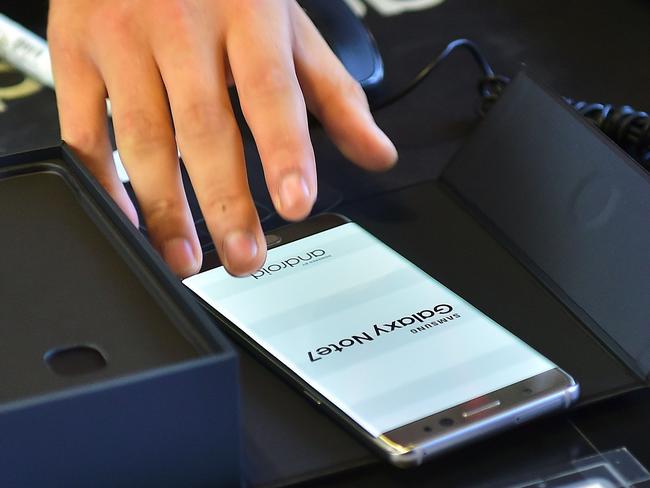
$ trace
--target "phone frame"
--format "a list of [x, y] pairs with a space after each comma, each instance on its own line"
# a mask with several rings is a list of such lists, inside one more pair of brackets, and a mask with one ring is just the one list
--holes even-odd
[[[395, 466], [405, 468], [420, 465], [428, 458], [440, 453], [556, 410], [567, 408], [579, 397], [579, 385], [563, 370], [556, 368], [405, 425], [376, 437], [369, 433], [333, 403], [323, 396], [301, 377], [265, 349], [235, 324], [187, 287], [207, 311], [220, 322], [226, 325], [226, 332], [283, 377], [285, 381], [340, 423]], [[269, 249], [276, 247], [352, 222], [340, 214], [326, 213], [313, 217], [302, 222], [290, 224], [274, 230], [266, 236]], [[202, 272], [221, 266], [215, 250], [205, 252]]]

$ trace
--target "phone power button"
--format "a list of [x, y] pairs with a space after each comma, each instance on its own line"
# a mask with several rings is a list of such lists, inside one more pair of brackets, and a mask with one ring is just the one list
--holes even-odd
[[308, 391], [304, 389], [303, 393], [311, 400], [315, 403], [315, 404], [320, 406], [322, 402], [316, 397]]

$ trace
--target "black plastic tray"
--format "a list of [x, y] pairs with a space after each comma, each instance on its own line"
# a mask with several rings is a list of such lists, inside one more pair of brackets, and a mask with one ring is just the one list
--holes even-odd
[[[238, 484], [240, 478], [238, 372], [235, 352], [143, 238], [64, 146], [0, 158], [0, 486], [124, 486], [136, 484]], [[83, 350], [94, 352], [95, 356], [67, 356], [55, 364], [51, 360], [59, 351]]]

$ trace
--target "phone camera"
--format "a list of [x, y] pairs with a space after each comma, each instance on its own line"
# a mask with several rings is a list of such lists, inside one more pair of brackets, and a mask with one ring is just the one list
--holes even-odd
[[534, 392], [533, 391], [532, 389], [527, 387], [522, 390], [522, 393], [525, 395], [530, 395]]
[[266, 235], [265, 236], [266, 242], [269, 249], [278, 245], [282, 242], [282, 238], [280, 236], [273, 234], [268, 234]]
[[431, 426], [426, 425], [423, 429], [426, 432], [431, 432], [432, 430]]
[[444, 418], [443, 418], [439, 421], [439, 425], [443, 427], [449, 427], [453, 425], [454, 424], [454, 420], [450, 418], [446, 417]]

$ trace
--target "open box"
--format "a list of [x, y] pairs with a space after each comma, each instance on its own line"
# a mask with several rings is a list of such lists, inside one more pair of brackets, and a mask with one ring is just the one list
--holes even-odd
[[240, 482], [239, 393], [236, 353], [194, 303], [151, 248], [64, 146], [0, 159], [0, 427], [0, 486], [238, 486]]

